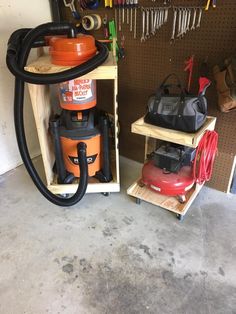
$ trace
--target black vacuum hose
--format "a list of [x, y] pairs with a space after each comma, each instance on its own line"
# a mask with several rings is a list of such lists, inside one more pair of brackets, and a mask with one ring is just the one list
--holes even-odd
[[30, 73], [24, 70], [30, 51], [39, 38], [46, 35], [65, 34], [73, 35], [75, 31], [74, 25], [67, 23], [47, 23], [39, 26], [34, 29], [25, 29], [19, 30], [13, 33], [8, 42], [7, 57], [7, 65], [9, 69], [15, 77], [14, 114], [15, 128], [18, 145], [21, 156], [26, 168], [34, 183], [43, 196], [56, 205], [63, 206], [71, 206], [79, 202], [84, 195], [86, 191], [88, 180], [88, 169], [86, 153], [86, 147], [85, 143], [79, 143], [77, 148], [78, 150], [79, 165], [80, 169], [80, 182], [76, 192], [71, 198], [62, 198], [57, 196], [50, 192], [44, 184], [37, 172], [32, 162], [27, 145], [24, 127], [23, 111], [24, 107], [24, 82], [28, 82], [34, 84], [54, 84], [73, 79], [84, 75], [93, 70], [105, 61], [108, 56], [108, 52], [105, 46], [97, 42], [96, 43], [99, 53], [94, 57], [82, 65], [60, 73], [43, 75], [45, 74], [36, 74]]

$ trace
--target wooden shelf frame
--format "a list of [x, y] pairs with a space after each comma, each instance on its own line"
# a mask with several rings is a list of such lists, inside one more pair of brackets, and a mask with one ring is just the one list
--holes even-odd
[[[145, 136], [145, 144], [144, 161], [146, 160], [148, 153], [152, 152], [155, 148], [156, 142], [157, 139], [195, 148], [198, 146], [201, 139], [206, 131], [207, 130], [213, 131], [215, 129], [216, 119], [215, 117], [208, 116], [204, 125], [195, 133], [187, 133], [170, 129], [163, 128], [148, 124], [144, 122], [144, 117], [139, 119], [131, 125], [131, 132]], [[200, 185], [201, 184], [196, 183], [191, 190], [186, 193], [186, 201], [183, 205], [178, 201], [176, 197], [167, 196], [153, 191], [149, 189], [145, 186], [139, 185], [140, 179], [139, 177], [128, 189], [127, 194], [135, 198], [139, 201], [142, 200], [163, 208], [173, 212], [181, 216], [179, 217], [184, 217], [194, 200], [202, 188], [204, 184]]]
[[[40, 85], [28, 84], [28, 87], [35, 120], [45, 173], [47, 186], [50, 191], [55, 194], [68, 194], [76, 192], [78, 184], [57, 184], [55, 181], [55, 176], [53, 172], [53, 167], [55, 160], [53, 145], [51, 135], [49, 131], [49, 121], [52, 114], [52, 108], [50, 100], [50, 87], [47, 85]], [[115, 148], [112, 166], [112, 170], [113, 178], [112, 182], [106, 183], [101, 183], [95, 180], [90, 180], [87, 189], [86, 193], [101, 193], [120, 192], [120, 186], [119, 155], [119, 142], [118, 135], [119, 131], [118, 116], [118, 104], [117, 100], [118, 90], [118, 69], [116, 59], [111, 52], [109, 54], [108, 59], [100, 66], [91, 72], [85, 75], [80, 77], [81, 79], [108, 80], [114, 80], [113, 91], [113, 110], [115, 130]], [[61, 72], [72, 67], [58, 66], [51, 64], [49, 54], [43, 54], [35, 61], [25, 67], [25, 70], [34, 73], [39, 73], [44, 74]]]

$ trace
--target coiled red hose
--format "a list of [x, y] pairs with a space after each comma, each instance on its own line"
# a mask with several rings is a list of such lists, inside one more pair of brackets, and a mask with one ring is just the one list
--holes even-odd
[[196, 153], [193, 166], [193, 174], [196, 182], [202, 185], [205, 181], [209, 181], [212, 175], [214, 162], [216, 156], [218, 144], [218, 133], [214, 131], [206, 131], [199, 144]]

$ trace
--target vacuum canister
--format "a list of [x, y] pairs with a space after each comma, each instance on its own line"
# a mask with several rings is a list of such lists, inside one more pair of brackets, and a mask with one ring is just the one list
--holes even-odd
[[97, 101], [96, 90], [96, 80], [84, 79], [75, 79], [59, 84], [59, 95], [60, 105], [63, 109], [70, 110], [75, 110], [77, 111], [89, 109], [96, 106]]

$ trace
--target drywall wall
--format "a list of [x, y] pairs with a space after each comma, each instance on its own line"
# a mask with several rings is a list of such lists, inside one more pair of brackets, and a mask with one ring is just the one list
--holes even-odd
[[[6, 66], [5, 61], [7, 42], [10, 35], [16, 29], [28, 27], [32, 27], [45, 22], [51, 21], [50, 6], [48, 0], [36, 0], [32, 1], [26, 0], [0, 0], [0, 34], [1, 38], [0, 43], [0, 100], [1, 103], [0, 108], [0, 175], [12, 169], [21, 163], [21, 159], [18, 150], [15, 135], [13, 116], [14, 77], [9, 72]], [[33, 157], [39, 154], [39, 146], [31, 107], [27, 87], [26, 89], [25, 112], [26, 132], [32, 158]]]

